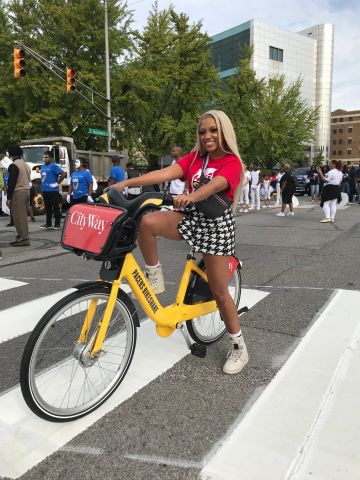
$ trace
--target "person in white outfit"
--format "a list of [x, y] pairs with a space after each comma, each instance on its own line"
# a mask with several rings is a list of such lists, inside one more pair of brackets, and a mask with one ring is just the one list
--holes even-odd
[[277, 175], [276, 176], [276, 201], [275, 205], [280, 205], [282, 202], [281, 193], [280, 182], [282, 177], [284, 173], [283, 171], [279, 171]]
[[271, 201], [270, 203], [271, 193], [270, 180], [269, 175], [264, 175], [263, 183], [264, 197], [264, 203], [263, 208], [271, 208]]
[[342, 168], [342, 162], [339, 160], [331, 160], [329, 164], [329, 171], [324, 175], [320, 168], [316, 168], [321, 181], [324, 182], [324, 187], [321, 194], [321, 201], [320, 205], [323, 209], [324, 214], [324, 218], [319, 223], [327, 223], [334, 222], [337, 208], [337, 203], [340, 203], [341, 199], [340, 186], [343, 177]]
[[251, 179], [251, 175], [247, 168], [247, 165], [243, 163], [243, 183], [239, 201], [240, 210], [239, 211], [244, 213], [248, 212], [249, 204], [249, 188]]
[[251, 185], [250, 189], [251, 193], [251, 205], [250, 210], [256, 209], [255, 208], [260, 211], [260, 187], [262, 179], [261, 172], [258, 168], [258, 164], [254, 164], [253, 169], [250, 173], [251, 177]]
[[[175, 179], [170, 182], [169, 191], [171, 195], [179, 195], [184, 193], [185, 187], [185, 182], [184, 182], [179, 179]], [[174, 146], [171, 150], [171, 155], [173, 159], [172, 161], [172, 165], [176, 163], [182, 156], [182, 151], [181, 147], [178, 146]]]

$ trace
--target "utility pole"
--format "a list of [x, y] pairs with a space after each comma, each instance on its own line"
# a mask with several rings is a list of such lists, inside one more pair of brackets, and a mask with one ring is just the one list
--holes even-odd
[[106, 102], [107, 124], [107, 129], [108, 133], [107, 140], [107, 150], [110, 151], [111, 149], [111, 140], [112, 136], [111, 121], [111, 112], [110, 89], [110, 82], [109, 59], [109, 49], [108, 26], [108, 4], [107, 0], [104, 0], [105, 20], [105, 67], [106, 73], [105, 71], [106, 77]]

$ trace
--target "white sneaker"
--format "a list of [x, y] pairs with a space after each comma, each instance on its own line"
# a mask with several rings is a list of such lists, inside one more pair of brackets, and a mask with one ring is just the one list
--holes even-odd
[[241, 208], [240, 207], [239, 212], [243, 212], [244, 210], [245, 209]]
[[255, 208], [256, 207], [252, 206], [248, 209], [250, 210], [254, 210]]
[[324, 218], [324, 219], [319, 222], [322, 223], [330, 223], [331, 221], [331, 219], [329, 218]]
[[285, 213], [281, 212], [278, 213], [274, 215], [277, 215], [275, 216], [284, 217], [285, 215]]
[[240, 372], [245, 366], [248, 363], [249, 359], [247, 348], [242, 335], [235, 339], [231, 339], [231, 345], [228, 352], [227, 359], [223, 367], [223, 372], [227, 374], [235, 374]]
[[294, 216], [294, 212], [290, 212], [285, 215], [289, 216]]
[[161, 293], [165, 291], [164, 280], [163, 273], [162, 272], [161, 265], [160, 265], [155, 267], [149, 266], [151, 267], [147, 266], [145, 268], [145, 274], [150, 285], [152, 289], [155, 294]]
[[333, 218], [331, 218], [331, 223], [334, 223], [335, 221], [335, 219]]
[[256, 207], [256, 210], [260, 210], [260, 207]]
[[245, 213], [246, 213], [250, 210], [246, 208], [242, 211]]

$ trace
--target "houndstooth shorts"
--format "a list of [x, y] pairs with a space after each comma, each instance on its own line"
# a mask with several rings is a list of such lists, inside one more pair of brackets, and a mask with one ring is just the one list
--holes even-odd
[[215, 255], [230, 256], [235, 254], [235, 223], [232, 211], [229, 207], [224, 214], [218, 218], [212, 219], [206, 217], [193, 206], [184, 211], [185, 216], [178, 225], [178, 229], [182, 237], [195, 251]]

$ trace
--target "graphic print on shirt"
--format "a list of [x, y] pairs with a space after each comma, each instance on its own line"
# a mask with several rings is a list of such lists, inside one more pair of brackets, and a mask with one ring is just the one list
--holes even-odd
[[[204, 172], [204, 184], [205, 184], [209, 183], [212, 179], [214, 175], [214, 173], [218, 170], [215, 168], [206, 168]], [[199, 168], [197, 172], [193, 175], [192, 180], [192, 186], [194, 190], [200, 187], [200, 180], [201, 176], [202, 168]]]

